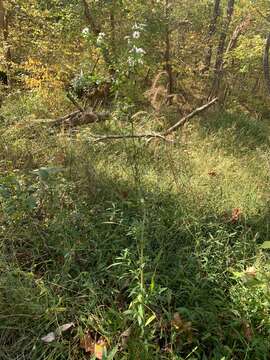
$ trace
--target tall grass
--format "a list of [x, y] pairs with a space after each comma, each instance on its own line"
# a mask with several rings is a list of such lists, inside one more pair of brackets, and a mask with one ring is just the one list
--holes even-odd
[[[116, 359], [268, 359], [270, 348], [269, 329], [268, 252], [260, 249], [260, 244], [269, 239], [269, 124], [235, 115], [221, 114], [216, 117], [193, 122], [182, 131], [174, 145], [154, 144], [147, 146], [141, 141], [126, 141], [92, 145], [86, 128], [74, 134], [52, 132], [46, 125], [26, 120], [1, 127], [0, 224], [1, 247], [0, 268], [0, 359], [80, 359], [89, 358], [79, 346], [79, 338], [88, 330], [106, 339], [109, 349], [117, 348]], [[39, 339], [58, 326], [71, 321], [75, 323], [75, 328], [47, 346]], [[128, 328], [129, 336], [123, 341], [123, 334]], [[122, 124], [112, 123], [112, 131]], [[105, 130], [100, 125], [95, 129], [101, 132]]]

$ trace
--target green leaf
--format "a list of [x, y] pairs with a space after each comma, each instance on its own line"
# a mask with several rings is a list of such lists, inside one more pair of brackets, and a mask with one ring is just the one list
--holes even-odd
[[156, 317], [156, 315], [154, 314], [146, 321], [145, 326], [148, 326]]
[[45, 181], [48, 180], [49, 176], [52, 175], [56, 174], [63, 171], [63, 168], [59, 167], [42, 167], [33, 171], [34, 174], [39, 176], [41, 180]]
[[145, 318], [144, 317], [144, 310], [142, 305], [140, 304], [138, 307], [138, 313], [141, 319]]
[[270, 249], [270, 241], [265, 241], [261, 246], [262, 249]]
[[113, 348], [108, 355], [107, 354], [106, 360], [113, 360], [115, 356], [118, 351], [118, 346], [117, 346]]

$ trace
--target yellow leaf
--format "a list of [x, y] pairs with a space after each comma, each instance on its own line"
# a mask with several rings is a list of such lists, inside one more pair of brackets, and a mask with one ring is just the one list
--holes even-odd
[[95, 344], [94, 353], [97, 359], [102, 360], [103, 356], [103, 355], [106, 351], [106, 342], [104, 340], [100, 340], [99, 342]]

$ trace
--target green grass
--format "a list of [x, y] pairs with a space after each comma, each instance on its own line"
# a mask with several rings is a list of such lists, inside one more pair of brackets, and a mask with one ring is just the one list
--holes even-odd
[[[45, 124], [29, 120], [12, 121], [1, 127], [0, 142], [0, 228], [1, 246], [0, 269], [0, 359], [48, 359], [53, 360], [90, 358], [79, 346], [79, 339], [86, 330], [106, 339], [110, 350], [119, 346], [114, 359], [268, 359], [270, 350], [269, 295], [269, 260], [267, 250], [261, 251], [260, 244], [269, 239], [269, 159], [269, 124], [233, 114], [223, 114], [207, 119], [195, 120], [180, 133], [174, 145], [152, 144], [148, 146], [139, 141], [123, 141], [92, 145], [86, 128], [70, 135], [60, 132], [52, 132]], [[39, 339], [60, 325], [73, 321], [76, 327], [51, 344], [45, 344]], [[97, 125], [90, 131], [121, 131], [122, 123], [112, 123], [103, 128]], [[245, 270], [252, 265], [256, 267], [256, 278], [246, 279]], [[122, 346], [121, 334], [131, 326], [131, 332], [126, 345]], [[231, 222], [232, 210], [238, 208], [242, 211], [239, 220]], [[174, 317], [178, 312], [183, 322], [175, 325]]]

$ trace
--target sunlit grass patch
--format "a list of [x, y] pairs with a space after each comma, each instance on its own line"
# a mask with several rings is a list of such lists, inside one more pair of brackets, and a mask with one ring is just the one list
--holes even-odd
[[[28, 120], [20, 127], [19, 123], [1, 127], [1, 141], [0, 216], [1, 254], [0, 259], [0, 339], [3, 359], [15, 359], [19, 353], [27, 359], [82, 359], [87, 356], [80, 346], [80, 339], [89, 331], [96, 340], [105, 338], [109, 351], [117, 347], [116, 359], [129, 359], [138, 356], [142, 359], [180, 359], [189, 358], [230, 359], [264, 359], [269, 349], [269, 323], [263, 318], [268, 316], [268, 293], [259, 287], [253, 288], [233, 275], [255, 266], [267, 273], [267, 250], [262, 251], [259, 246], [269, 238], [269, 155], [266, 143], [268, 127], [258, 123], [258, 138], [255, 121], [224, 117], [222, 126], [215, 123], [217, 119], [202, 120], [186, 127], [173, 144], [153, 144], [148, 146], [142, 141], [119, 141], [95, 145], [87, 135], [87, 128], [73, 132], [53, 131], [45, 125]], [[74, 321], [74, 328], [50, 344], [44, 344], [41, 338], [61, 325]], [[105, 127], [97, 124], [91, 131], [104, 132], [117, 129], [118, 124], [109, 124]], [[246, 142], [246, 148], [236, 141], [239, 136], [242, 143]], [[247, 128], [241, 129], [244, 120], [248, 122]], [[123, 340], [123, 334], [129, 329], [127, 339]]]

